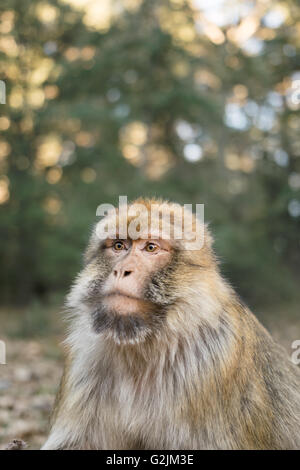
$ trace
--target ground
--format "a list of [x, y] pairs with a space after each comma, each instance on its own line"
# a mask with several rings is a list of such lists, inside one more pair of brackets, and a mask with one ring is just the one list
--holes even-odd
[[53, 340], [22, 340], [2, 338], [6, 342], [7, 354], [7, 365], [0, 365], [0, 448], [4, 447], [8, 442], [15, 438], [21, 438], [26, 441], [31, 449], [38, 448], [42, 445], [46, 437], [50, 412], [53, 404], [55, 394], [60, 378], [62, 366], [62, 361], [59, 353], [58, 347]]

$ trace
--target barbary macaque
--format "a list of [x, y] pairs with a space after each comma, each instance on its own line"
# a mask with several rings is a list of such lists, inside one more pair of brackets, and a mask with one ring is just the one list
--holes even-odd
[[[67, 298], [67, 306], [70, 313], [70, 329], [66, 343], [66, 358], [65, 369], [53, 414], [50, 436], [42, 449], [184, 449], [300, 449], [300, 371], [291, 361], [286, 353], [272, 338], [222, 277], [212, 247], [212, 239], [206, 224], [197, 225], [194, 218], [191, 227], [203, 230], [203, 240], [200, 236], [191, 249], [186, 232], [182, 238], [163, 235], [160, 210], [155, 221], [159, 231], [140, 231], [137, 237], [100, 236], [95, 227], [85, 254], [85, 263]], [[184, 209], [176, 203], [164, 203], [171, 211], [170, 225], [174, 230], [178, 214]], [[117, 210], [117, 228], [131, 221], [129, 207]], [[138, 200], [135, 204], [143, 204], [147, 209], [163, 202], [155, 200]], [[109, 221], [109, 214], [103, 219]]]

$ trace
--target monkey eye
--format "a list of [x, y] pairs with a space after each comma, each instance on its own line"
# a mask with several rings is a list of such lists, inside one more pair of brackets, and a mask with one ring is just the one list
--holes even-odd
[[153, 252], [157, 251], [158, 247], [159, 249], [158, 245], [155, 244], [150, 242], [150, 243], [147, 244], [145, 248], [146, 251], [149, 252], [153, 253]]
[[125, 249], [125, 244], [121, 241], [120, 240], [116, 241], [113, 245], [113, 249], [116, 251], [120, 251], [124, 249]]

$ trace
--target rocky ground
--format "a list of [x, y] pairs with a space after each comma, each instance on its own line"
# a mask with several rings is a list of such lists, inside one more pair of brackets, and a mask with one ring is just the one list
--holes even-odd
[[61, 350], [55, 340], [21, 340], [2, 338], [6, 344], [7, 354], [6, 365], [0, 365], [0, 449], [4, 449], [11, 440], [16, 438], [24, 440], [30, 449], [39, 449], [44, 442], [47, 434], [48, 422], [56, 391], [61, 376], [62, 366]]

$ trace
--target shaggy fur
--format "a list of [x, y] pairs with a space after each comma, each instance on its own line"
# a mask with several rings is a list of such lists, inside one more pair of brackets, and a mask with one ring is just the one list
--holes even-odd
[[245, 306], [241, 304], [233, 290], [221, 277], [211, 246], [211, 238], [206, 227], [204, 247], [195, 252], [180, 250], [180, 241], [174, 250], [172, 261], [150, 280], [144, 295], [156, 307], [139, 318], [121, 319], [95, 305], [101, 284], [108, 274], [110, 267], [99, 249], [100, 241], [93, 235], [86, 254], [86, 264], [69, 294], [67, 303], [71, 314], [70, 330], [66, 343], [66, 365], [53, 415], [51, 433], [43, 449], [300, 449], [300, 371], [291, 362], [284, 350], [274, 342], [268, 333]]

